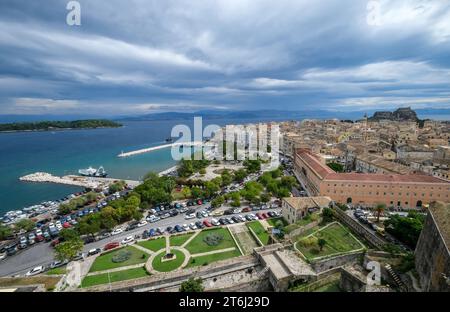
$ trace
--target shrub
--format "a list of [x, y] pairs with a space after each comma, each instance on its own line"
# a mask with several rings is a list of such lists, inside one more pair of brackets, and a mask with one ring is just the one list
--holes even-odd
[[216, 246], [220, 244], [220, 243], [223, 239], [223, 235], [218, 234], [214, 233], [213, 233], [205, 236], [204, 239], [203, 239], [206, 244], [210, 246]]
[[120, 251], [111, 258], [112, 262], [117, 263], [125, 262], [126, 261], [130, 259], [132, 254], [131, 251], [127, 250], [123, 250], [121, 251]]
[[300, 244], [304, 247], [308, 247], [317, 246], [318, 244], [318, 238], [314, 236], [309, 236], [311, 237], [306, 237], [300, 240], [299, 243]]

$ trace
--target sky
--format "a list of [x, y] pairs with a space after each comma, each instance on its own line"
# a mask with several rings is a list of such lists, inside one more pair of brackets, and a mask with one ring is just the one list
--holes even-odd
[[66, 22], [68, 1], [60, 0], [31, 1], [27, 0], [0, 0], [0, 114], [77, 114], [134, 115], [168, 111], [229, 110], [299, 110], [362, 111], [372, 109], [388, 110], [403, 106], [415, 108], [450, 108], [450, 0], [324, 0], [320, 1], [300, 0], [191, 0], [187, 1], [157, 0], [79, 0], [81, 8], [81, 25], [70, 26]]

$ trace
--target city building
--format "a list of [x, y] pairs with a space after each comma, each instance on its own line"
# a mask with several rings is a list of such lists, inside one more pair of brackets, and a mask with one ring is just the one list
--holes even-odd
[[337, 173], [327, 166], [321, 157], [305, 149], [297, 149], [294, 158], [294, 171], [297, 178], [304, 185], [311, 196], [328, 196], [337, 202], [367, 205], [374, 205], [378, 203], [384, 203], [389, 207], [397, 206], [407, 208], [420, 207], [428, 204], [433, 201], [449, 201], [450, 187], [450, 182], [429, 175], [421, 174], [389, 174], [367, 173]]
[[315, 197], [289, 197], [283, 198], [282, 203], [282, 214], [285, 220], [287, 220], [290, 224], [298, 221], [302, 219], [309, 213], [315, 211], [321, 210], [322, 208], [329, 207], [331, 201], [331, 198], [324, 196], [319, 196]]
[[430, 205], [429, 212], [415, 250], [415, 267], [420, 279], [421, 286], [424, 291], [437, 291], [450, 292], [450, 286], [450, 203], [436, 202]]

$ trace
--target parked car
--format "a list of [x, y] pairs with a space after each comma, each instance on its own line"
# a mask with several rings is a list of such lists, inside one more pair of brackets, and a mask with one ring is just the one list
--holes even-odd
[[120, 246], [119, 242], [111, 242], [107, 244], [106, 244], [103, 249], [106, 251], [107, 250], [109, 250]]
[[95, 249], [90, 249], [87, 254], [87, 256], [91, 256], [97, 254], [101, 252], [101, 249], [99, 248], [93, 248]]
[[183, 231], [183, 228], [179, 225], [175, 225], [174, 229], [176, 230], [174, 231], [181, 232]]
[[134, 238], [134, 237], [130, 235], [130, 236], [125, 237], [121, 242], [122, 245], [127, 245], [133, 243], [135, 239]]
[[52, 262], [49, 267], [51, 269], [57, 268], [62, 266], [66, 264], [68, 262], [64, 261], [56, 260]]
[[205, 219], [204, 221], [203, 219], [203, 224], [207, 227], [212, 227], [213, 226], [211, 222], [210, 221]]
[[111, 235], [115, 235], [123, 233], [123, 229], [122, 228], [118, 228], [114, 230], [111, 232]]
[[252, 221], [253, 219], [253, 217], [249, 214], [245, 216], [245, 217], [247, 221]]
[[196, 217], [195, 214], [191, 213], [193, 214], [189, 214], [185, 216], [186, 221], [187, 220], [192, 219]]
[[137, 227], [141, 227], [147, 225], [147, 221], [145, 220], [141, 220], [137, 225]]
[[211, 224], [215, 226], [219, 226], [220, 224], [218, 220], [214, 218], [211, 219]]
[[0, 253], [0, 261], [6, 258], [7, 256], [7, 252], [4, 252]]
[[187, 224], [183, 224], [182, 226], [183, 230], [188, 231], [189, 230], [189, 226]]
[[45, 267], [43, 266], [38, 266], [34, 268], [27, 272], [26, 275], [27, 277], [36, 275], [44, 272], [45, 271]]
[[250, 212], [252, 209], [250, 207], [247, 207], [243, 208], [241, 212]]
[[229, 218], [226, 218], [227, 222], [230, 224], [234, 224], [235, 223], [231, 217], [227, 217]]
[[195, 224], [198, 229], [202, 229], [206, 226], [200, 221], [196, 221]]

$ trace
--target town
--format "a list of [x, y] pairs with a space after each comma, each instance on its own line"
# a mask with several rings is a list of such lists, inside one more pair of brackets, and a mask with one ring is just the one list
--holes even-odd
[[[198, 291], [381, 292], [450, 291], [450, 255], [449, 251], [450, 189], [449, 171], [450, 159], [450, 122], [419, 119], [411, 108], [400, 108], [392, 112], [377, 112], [371, 117], [366, 115], [357, 120], [318, 120], [308, 119], [243, 125], [268, 130], [262, 134], [267, 142], [278, 141], [273, 147], [269, 145], [261, 158], [239, 160], [236, 150], [233, 159], [204, 158], [199, 160], [182, 159], [175, 168], [160, 174], [149, 172], [141, 182], [96, 178], [97, 183], [88, 185], [84, 191], [54, 202], [47, 203], [34, 211], [4, 216], [0, 225], [0, 289], [32, 291], [79, 292], [132, 291], [137, 292]], [[245, 154], [249, 138], [244, 135], [223, 143], [232, 146], [243, 146]], [[223, 138], [220, 131], [208, 141], [209, 147]], [[279, 138], [274, 138], [271, 129], [277, 126], [280, 131]]]

